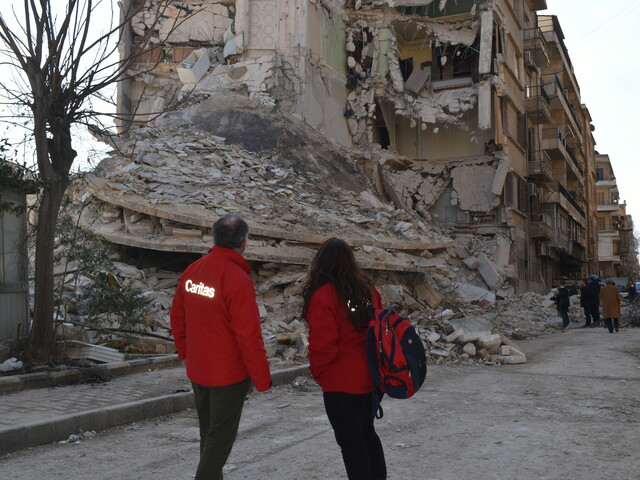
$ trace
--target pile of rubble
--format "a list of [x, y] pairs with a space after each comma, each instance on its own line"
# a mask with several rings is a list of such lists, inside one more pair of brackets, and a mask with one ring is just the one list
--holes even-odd
[[[274, 363], [305, 360], [308, 345], [306, 324], [301, 316], [301, 290], [311, 260], [320, 243], [330, 236], [341, 236], [351, 244], [359, 262], [373, 278], [386, 303], [414, 322], [437, 362], [511, 362], [517, 349], [506, 336], [525, 338], [543, 332], [555, 314], [543, 297], [531, 294], [517, 298], [508, 283], [510, 238], [499, 233], [484, 237], [466, 232], [452, 236], [442, 228], [424, 222], [412, 209], [393, 198], [384, 198], [371, 180], [354, 165], [348, 155], [308, 130], [302, 131], [285, 118], [262, 116], [261, 111], [237, 108], [231, 114], [228, 108], [221, 115], [232, 115], [240, 125], [249, 122], [269, 130], [249, 139], [245, 133], [241, 141], [254, 142], [255, 152], [190, 123], [197, 118], [201, 125], [222, 120], [211, 113], [205, 123], [201, 114], [174, 113], [113, 143], [116, 148], [93, 172], [76, 182], [71, 190], [71, 207], [81, 228], [129, 252], [116, 258], [112, 272], [104, 272], [116, 288], [133, 288], [141, 292], [152, 313], [137, 329], [143, 336], [134, 336], [108, 315], [101, 319], [102, 329], [76, 332], [77, 341], [105, 342], [127, 352], [172, 353], [168, 310], [183, 267], [212, 246], [211, 223], [225, 213], [238, 213], [247, 219], [252, 232], [245, 256], [252, 266], [268, 354]], [[87, 316], [78, 294], [96, 281], [96, 272], [77, 272], [68, 264], [57, 276], [63, 283], [63, 304], [59, 310], [59, 322], [82, 325]], [[140, 262], [134, 267], [130, 251], [161, 253], [183, 261], [180, 267]], [[473, 317], [483, 319], [483, 330], [456, 327], [456, 320]], [[529, 308], [522, 310], [522, 302], [528, 302]], [[283, 137], [273, 144], [273, 135]]]
[[[456, 293], [459, 284], [445, 275], [370, 270], [385, 304], [410, 319], [429, 348], [429, 354], [435, 363], [517, 363], [525, 360], [511, 340], [525, 338], [555, 331], [560, 321], [556, 316], [555, 307], [551, 298], [533, 294], [500, 298], [489, 304], [463, 297]], [[151, 311], [145, 324], [138, 326], [137, 333], [124, 331], [121, 324], [116, 318], [105, 315], [97, 329], [76, 327], [87, 323], [82, 305], [78, 305], [79, 290], [91, 284], [93, 280], [87, 276], [77, 276], [70, 273], [57, 277], [65, 283], [63, 316], [60, 320], [69, 324], [60, 331], [63, 337], [98, 344], [106, 344], [132, 354], [162, 354], [175, 352], [170, 333], [169, 314], [172, 298], [181, 273], [149, 267], [140, 269], [116, 260], [113, 273], [122, 288], [134, 288], [141, 292]], [[256, 290], [266, 348], [273, 365], [286, 365], [305, 361], [308, 350], [308, 330], [301, 313], [302, 304], [301, 291], [308, 270], [308, 266], [265, 262], [250, 262], [253, 268], [252, 275]], [[572, 306], [572, 316], [579, 319], [580, 307]]]

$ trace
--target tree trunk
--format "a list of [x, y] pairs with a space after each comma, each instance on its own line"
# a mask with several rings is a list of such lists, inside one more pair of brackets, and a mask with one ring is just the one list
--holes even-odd
[[68, 183], [68, 178], [47, 183], [43, 191], [42, 200], [39, 209], [36, 236], [35, 282], [34, 314], [30, 340], [30, 356], [32, 361], [41, 362], [48, 362], [54, 352], [54, 281], [53, 268], [55, 231], [60, 208]]

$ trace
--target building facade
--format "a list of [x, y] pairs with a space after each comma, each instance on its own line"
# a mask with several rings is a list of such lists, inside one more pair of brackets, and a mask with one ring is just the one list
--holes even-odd
[[[160, 24], [157, 49], [140, 58], [140, 68], [162, 55], [164, 59], [153, 75], [122, 83], [120, 106], [143, 120], [164, 108], [169, 97], [186, 92], [204, 94], [242, 89], [250, 99], [272, 106], [273, 110], [301, 120], [350, 151], [353, 158], [383, 194], [421, 221], [441, 223], [459, 238], [494, 239], [493, 262], [502, 276], [510, 279], [516, 291], [547, 291], [557, 280], [582, 278], [599, 268], [599, 244], [594, 127], [587, 107], [581, 103], [580, 90], [557, 16], [537, 14], [548, 7], [545, 0], [402, 0], [314, 1], [256, 0], [212, 1], [186, 2], [166, 16], [168, 23], [186, 19], [174, 32]], [[205, 52], [209, 72], [183, 86], [177, 72], [198, 48]], [[147, 29], [143, 15], [133, 20], [129, 36], [129, 50]], [[201, 13], [188, 16], [197, 7]]]
[[613, 167], [609, 156], [604, 154], [596, 154], [596, 187], [597, 205], [599, 274], [602, 278], [609, 277], [622, 277], [634, 280], [638, 279], [638, 271], [637, 248], [633, 230], [633, 221], [630, 215], [626, 215], [626, 202], [620, 202], [617, 183]]

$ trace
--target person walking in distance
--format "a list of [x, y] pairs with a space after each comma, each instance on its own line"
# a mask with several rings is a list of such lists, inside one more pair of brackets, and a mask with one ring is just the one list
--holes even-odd
[[171, 327], [179, 357], [186, 366], [186, 373], [192, 384], [200, 432], [200, 459], [195, 476], [196, 480], [223, 480], [222, 470], [232, 449], [237, 433], [245, 399], [252, 381], [258, 391], [262, 392], [271, 388], [271, 375], [261, 332], [260, 317], [253, 284], [249, 276], [250, 267], [242, 255], [246, 248], [249, 229], [245, 221], [238, 215], [225, 215], [213, 224], [214, 245], [205, 256], [191, 264], [182, 275], [174, 297], [170, 315]]
[[593, 275], [588, 276], [590, 290], [591, 292], [590, 297], [591, 301], [590, 308], [591, 312], [592, 326], [600, 325], [600, 292], [601, 288], [600, 283], [600, 277]]
[[567, 329], [570, 324], [570, 320], [568, 314], [570, 303], [570, 299], [569, 292], [563, 281], [560, 284], [557, 290], [557, 294], [553, 298], [556, 303], [557, 308], [558, 312], [562, 319], [562, 328]]
[[585, 317], [585, 323], [582, 327], [591, 327], [591, 305], [593, 301], [592, 296], [592, 290], [589, 286], [590, 279], [580, 280], [580, 305], [583, 309]]
[[311, 373], [322, 389], [325, 409], [341, 451], [348, 478], [352, 480], [382, 480], [388, 478], [383, 448], [374, 426], [373, 400], [374, 386], [366, 359], [366, 329], [368, 325], [367, 309], [370, 304], [381, 306], [380, 294], [375, 290], [372, 280], [360, 269], [350, 248], [343, 240], [332, 238], [323, 243], [313, 259], [308, 278], [303, 287], [303, 314], [309, 324], [309, 358]]
[[605, 287], [600, 291], [600, 298], [602, 306], [604, 323], [611, 334], [614, 330], [619, 333], [619, 319], [621, 315], [620, 309], [621, 301], [621, 297], [618, 289], [613, 279], [607, 279]]

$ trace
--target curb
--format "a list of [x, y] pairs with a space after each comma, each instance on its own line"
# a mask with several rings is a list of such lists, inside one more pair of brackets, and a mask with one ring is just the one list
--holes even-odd
[[119, 376], [132, 373], [139, 373], [144, 371], [177, 367], [181, 365], [181, 361], [174, 355], [159, 357], [154, 357], [146, 359], [137, 359], [114, 363], [110, 363], [82, 368], [78, 367], [66, 370], [53, 372], [40, 372], [0, 377], [0, 394], [35, 388], [45, 388], [65, 384], [76, 383], [90, 378]]
[[[69, 435], [83, 431], [101, 430], [145, 419], [169, 414], [193, 408], [193, 396], [191, 391], [175, 393], [72, 414], [63, 415], [39, 422], [34, 422], [0, 431], [0, 454], [4, 454], [12, 451], [68, 439]], [[309, 375], [308, 364], [272, 371], [272, 381], [274, 386], [290, 383], [298, 377]]]

